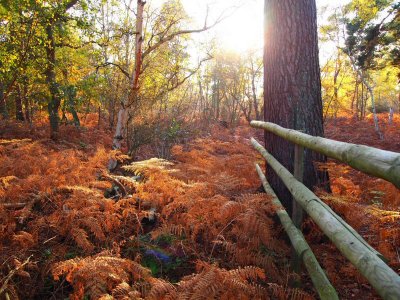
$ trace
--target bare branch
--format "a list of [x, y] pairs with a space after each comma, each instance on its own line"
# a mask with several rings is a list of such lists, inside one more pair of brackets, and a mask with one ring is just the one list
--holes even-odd
[[[144, 51], [142, 55], [142, 59], [143, 59], [153, 51], [155, 50], [163, 44], [171, 40], [177, 36], [187, 34], [204, 32], [214, 27], [221, 22], [231, 15], [232, 15], [233, 12], [227, 15], [225, 11], [219, 15], [219, 16], [212, 24], [208, 25], [207, 21], [208, 17], [208, 8], [207, 6], [207, 11], [205, 19], [205, 22], [202, 28], [195, 29], [191, 29], [179, 30], [161, 38], [158, 42], [148, 48]], [[170, 28], [170, 26], [167, 27]]]
[[[157, 95], [156, 98], [158, 98], [162, 96], [168, 92], [170, 92], [183, 84], [200, 69], [201, 65], [205, 62], [212, 59], [213, 58], [210, 54], [209, 56], [200, 60], [196, 68], [189, 71], [189, 74], [187, 75], [179, 81], [172, 86], [169, 87], [168, 88]], [[168, 86], [168, 84], [166, 85]]]
[[99, 68], [105, 67], [111, 65], [116, 67], [129, 79], [131, 78], [129, 72], [124, 69], [123, 67], [118, 64], [111, 62], [107, 62], [100, 65], [97, 65], [96, 68], [96, 72], [97, 72]]

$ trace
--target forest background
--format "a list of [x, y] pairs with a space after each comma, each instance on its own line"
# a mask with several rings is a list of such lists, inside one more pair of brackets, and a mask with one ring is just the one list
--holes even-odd
[[[123, 1], [103, 0], [83, 1], [1, 0], [0, 5], [0, 244], [0, 297], [15, 299], [70, 299], [188, 298], [201, 299], [213, 294], [225, 300], [240, 295], [245, 299], [312, 299], [316, 293], [305, 273], [295, 274], [289, 268], [290, 248], [274, 218], [274, 208], [266, 195], [259, 193], [260, 184], [253, 164], [260, 159], [249, 145], [250, 135], [262, 140], [262, 133], [251, 129], [247, 122], [263, 119], [263, 1]], [[326, 1], [317, 1], [324, 128], [327, 138], [368, 145], [399, 152], [400, 66], [400, 15], [398, 2], [385, 0], [350, 0], [331, 5]], [[331, 161], [321, 167], [329, 171], [332, 194], [317, 190], [318, 195], [388, 259], [389, 266], [399, 271], [400, 226], [400, 196], [396, 187], [382, 180], [369, 177], [338, 163]], [[309, 218], [303, 223], [303, 232], [342, 299], [374, 299], [376, 295], [368, 284], [340, 254]], [[300, 280], [304, 283], [299, 289], [290, 283]]]

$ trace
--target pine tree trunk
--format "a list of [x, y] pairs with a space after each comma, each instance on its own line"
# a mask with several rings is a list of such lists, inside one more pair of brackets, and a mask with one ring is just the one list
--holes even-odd
[[[323, 126], [320, 72], [318, 57], [318, 44], [315, 1], [303, 0], [265, 0], [265, 36], [264, 59], [264, 116], [266, 121], [275, 123], [284, 127], [300, 130], [308, 134], [319, 136], [324, 136]], [[275, 157], [289, 170], [293, 173], [294, 145], [270, 133], [265, 133], [266, 148]], [[327, 183], [327, 174], [319, 171], [315, 168], [313, 162], [322, 162], [326, 160], [324, 156], [306, 150], [305, 157], [304, 182], [306, 186], [311, 188], [319, 183]], [[273, 171], [269, 168], [267, 172], [268, 181], [289, 212], [291, 212], [291, 195]]]

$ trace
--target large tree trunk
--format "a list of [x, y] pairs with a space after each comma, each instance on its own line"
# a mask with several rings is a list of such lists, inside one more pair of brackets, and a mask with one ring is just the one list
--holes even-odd
[[[320, 73], [318, 54], [318, 44], [316, 16], [316, 3], [312, 0], [265, 0], [265, 36], [264, 59], [264, 116], [266, 121], [275, 123], [284, 127], [296, 129], [315, 136], [324, 136]], [[266, 148], [275, 157], [289, 170], [293, 173], [294, 145], [270, 133], [265, 133]], [[326, 172], [319, 172], [313, 162], [325, 162], [325, 157], [307, 150], [305, 154], [304, 179], [305, 185], [310, 188], [320, 183], [325, 183], [329, 189]], [[291, 212], [291, 195], [273, 171], [269, 167], [267, 171], [268, 181], [289, 212]]]

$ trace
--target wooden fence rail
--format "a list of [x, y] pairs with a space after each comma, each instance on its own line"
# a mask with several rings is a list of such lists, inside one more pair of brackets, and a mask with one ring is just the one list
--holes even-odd
[[[337, 247], [341, 252], [360, 272], [371, 284], [383, 299], [400, 299], [400, 277], [384, 261], [383, 256], [369, 245], [358, 233], [334, 212], [311, 191], [299, 181], [256, 141], [252, 138], [251, 143], [262, 155], [270, 166], [281, 179], [291, 193], [293, 197]], [[346, 162], [351, 160], [362, 171], [372, 169], [365, 163], [359, 164], [355, 153], [366, 150], [374, 157], [368, 161], [375, 165], [379, 165], [381, 169], [392, 170], [392, 174], [398, 172], [396, 165], [399, 161], [399, 154], [368, 147], [343, 143], [321, 138], [317, 138], [291, 130], [286, 129], [272, 123], [258, 122], [252, 121], [252, 126], [265, 129], [304, 147], [317, 151]], [[326, 296], [320, 295], [321, 299], [335, 299]], [[389, 176], [378, 176], [384, 178], [394, 178]], [[259, 175], [261, 170], [257, 168]], [[261, 177], [263, 184], [265, 180]]]
[[287, 129], [273, 123], [257, 121], [252, 121], [251, 126], [263, 129], [294, 143], [323, 154], [327, 156], [338, 160], [347, 164], [356, 169], [368, 174], [384, 179], [393, 183], [398, 188], [400, 188], [400, 154], [395, 152], [387, 151], [367, 146], [348, 143], [336, 141], [320, 137], [311, 136], [291, 129]]
[[328, 299], [332, 300], [339, 299], [336, 291], [329, 281], [324, 271], [319, 264], [314, 254], [309, 246], [300, 230], [295, 225], [270, 186], [259, 165], [256, 165], [256, 169], [265, 190], [272, 198], [272, 202], [276, 207], [276, 212], [299, 258], [302, 260], [321, 299]]

